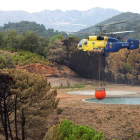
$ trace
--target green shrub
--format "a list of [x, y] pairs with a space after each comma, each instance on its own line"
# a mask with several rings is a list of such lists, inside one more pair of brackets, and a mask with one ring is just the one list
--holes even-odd
[[26, 51], [21, 51], [15, 54], [11, 55], [11, 58], [16, 65], [18, 64], [22, 66], [22, 65], [26, 65], [32, 63], [49, 64], [47, 62], [47, 58], [46, 60], [43, 56], [37, 55], [37, 54]]
[[15, 66], [13, 60], [11, 58], [9, 53], [4, 51], [0, 50], [0, 66], [1, 64], [0, 68], [7, 68], [5, 67], [10, 68], [15, 68]]
[[7, 67], [7, 61], [5, 57], [1, 55], [0, 56], [0, 69]]
[[[99, 132], [97, 134], [94, 128], [89, 128], [89, 126], [82, 125], [80, 126], [81, 125], [76, 125], [71, 122], [72, 121], [66, 120], [62, 120], [60, 124], [53, 126], [53, 129], [52, 127], [50, 132], [49, 130], [44, 139], [45, 140], [104, 140], [103, 132]], [[53, 134], [50, 134], [51, 133]]]
[[139, 139], [140, 137], [140, 133], [137, 133], [136, 135]]
[[63, 111], [63, 109], [61, 108], [57, 108], [57, 114], [61, 114]]

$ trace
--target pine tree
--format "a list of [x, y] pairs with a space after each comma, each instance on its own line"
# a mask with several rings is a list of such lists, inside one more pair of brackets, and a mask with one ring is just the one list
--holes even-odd
[[14, 109], [12, 97], [12, 93], [10, 91], [10, 87], [12, 86], [13, 82], [13, 78], [9, 76], [7, 72], [5, 71], [0, 71], [0, 117], [1, 123], [4, 129], [5, 135], [5, 139], [8, 140], [9, 136], [8, 135], [8, 128], [9, 130], [10, 135], [11, 139], [12, 140], [13, 140], [12, 132], [11, 130], [10, 119], [9, 115], [10, 116], [14, 110], [13, 107]]
[[62, 44], [64, 43], [59, 40], [55, 40], [52, 44], [51, 42], [48, 47], [49, 47], [49, 53], [48, 57], [49, 61], [58, 63], [59, 64], [64, 64], [66, 57], [66, 49], [64, 45]]
[[[50, 91], [50, 86], [47, 82], [46, 78], [45, 78], [40, 75], [32, 74], [26, 71], [27, 70], [8, 69], [4, 69], [0, 71], [2, 72], [0, 73], [7, 73], [8, 76], [12, 78], [14, 82], [13, 82], [9, 88], [9, 92], [7, 92], [8, 95], [12, 94], [12, 98], [11, 100], [14, 106], [14, 113], [10, 115], [14, 115], [14, 122], [15, 126], [14, 127], [15, 131], [16, 139], [20, 138], [23, 140], [28, 137], [35, 139], [35, 140], [41, 138], [42, 135], [46, 127], [46, 117], [52, 110], [56, 108], [59, 101], [59, 99], [56, 99], [57, 94], [56, 90], [54, 91]], [[19, 133], [23, 133], [22, 134], [21, 138], [20, 137]]]

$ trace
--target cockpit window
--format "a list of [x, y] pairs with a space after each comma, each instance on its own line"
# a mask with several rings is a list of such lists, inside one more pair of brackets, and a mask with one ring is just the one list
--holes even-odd
[[86, 42], [85, 40], [84, 45], [87, 45], [87, 41]]
[[82, 39], [79, 43], [79, 45], [82, 45], [84, 41]]

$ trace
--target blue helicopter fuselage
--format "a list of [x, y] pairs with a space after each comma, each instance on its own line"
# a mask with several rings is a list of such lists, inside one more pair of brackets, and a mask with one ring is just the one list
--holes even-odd
[[134, 39], [128, 39], [127, 42], [121, 42], [117, 39], [112, 37], [102, 36], [89, 36], [88, 39], [84, 39], [80, 41], [78, 45], [78, 49], [81, 50], [91, 52], [104, 52], [102, 53], [116, 52], [120, 50], [121, 49], [126, 48], [130, 50], [137, 49], [139, 48], [139, 41]]

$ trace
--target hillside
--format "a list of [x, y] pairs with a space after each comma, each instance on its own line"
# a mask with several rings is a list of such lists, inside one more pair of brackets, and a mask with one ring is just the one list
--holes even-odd
[[[70, 78], [75, 77], [79, 77], [76, 73], [66, 66], [64, 65], [59, 65], [55, 63], [48, 62], [45, 58], [39, 55], [33, 53], [27, 52], [12, 52], [5, 50], [4, 51], [0, 50], [0, 69], [5, 68], [3, 67], [12, 68], [21, 69], [25, 69], [31, 73], [34, 73], [43, 75], [45, 77], [68, 77]], [[2, 55], [4, 59], [5, 57], [6, 63], [5, 65], [1, 65], [3, 64], [1, 57]]]
[[[116, 25], [105, 27], [104, 29], [108, 31], [106, 32], [122, 31], [129, 30], [133, 30], [137, 31], [135, 33], [131, 33], [119, 34], [117, 36], [119, 35], [120, 36], [125, 40], [128, 38], [131, 38], [140, 39], [139, 33], [140, 29], [140, 14], [128, 12], [124, 13], [122, 13], [106, 20], [97, 24], [102, 25], [109, 23], [116, 22], [125, 21], [129, 21], [129, 23], [127, 23]], [[89, 32], [94, 33], [99, 31], [100, 30], [95, 27], [91, 27], [84, 29], [79, 32]]]
[[10, 22], [11, 22], [30, 21], [45, 25], [46, 29], [51, 28], [61, 31], [68, 31], [68, 30], [72, 31], [76, 31], [82, 29], [82, 27], [76, 26], [68, 26], [64, 25], [60, 26], [61, 23], [71, 23], [84, 24], [93, 25], [107, 19], [111, 17], [119, 14], [120, 12], [116, 10], [112, 9], [94, 8], [85, 11], [69, 10], [64, 12], [60, 10], [53, 10], [55, 11], [45, 10], [40, 12], [30, 13], [23, 11], [0, 11], [0, 26], [2, 26]]
[[64, 32], [60, 32], [56, 31], [53, 29], [48, 29], [46, 30], [45, 26], [42, 24], [37, 24], [36, 22], [22, 21], [20, 22], [13, 23], [9, 22], [8, 24], [3, 24], [5, 25], [0, 27], [0, 31], [5, 32], [7, 32], [7, 30], [13, 30], [13, 29], [18, 31], [18, 34], [21, 34], [25, 31], [29, 30], [34, 31], [38, 33], [38, 35], [48, 37], [50, 38], [56, 35], [57, 35], [61, 34], [63, 37], [67, 37], [67, 34]]

